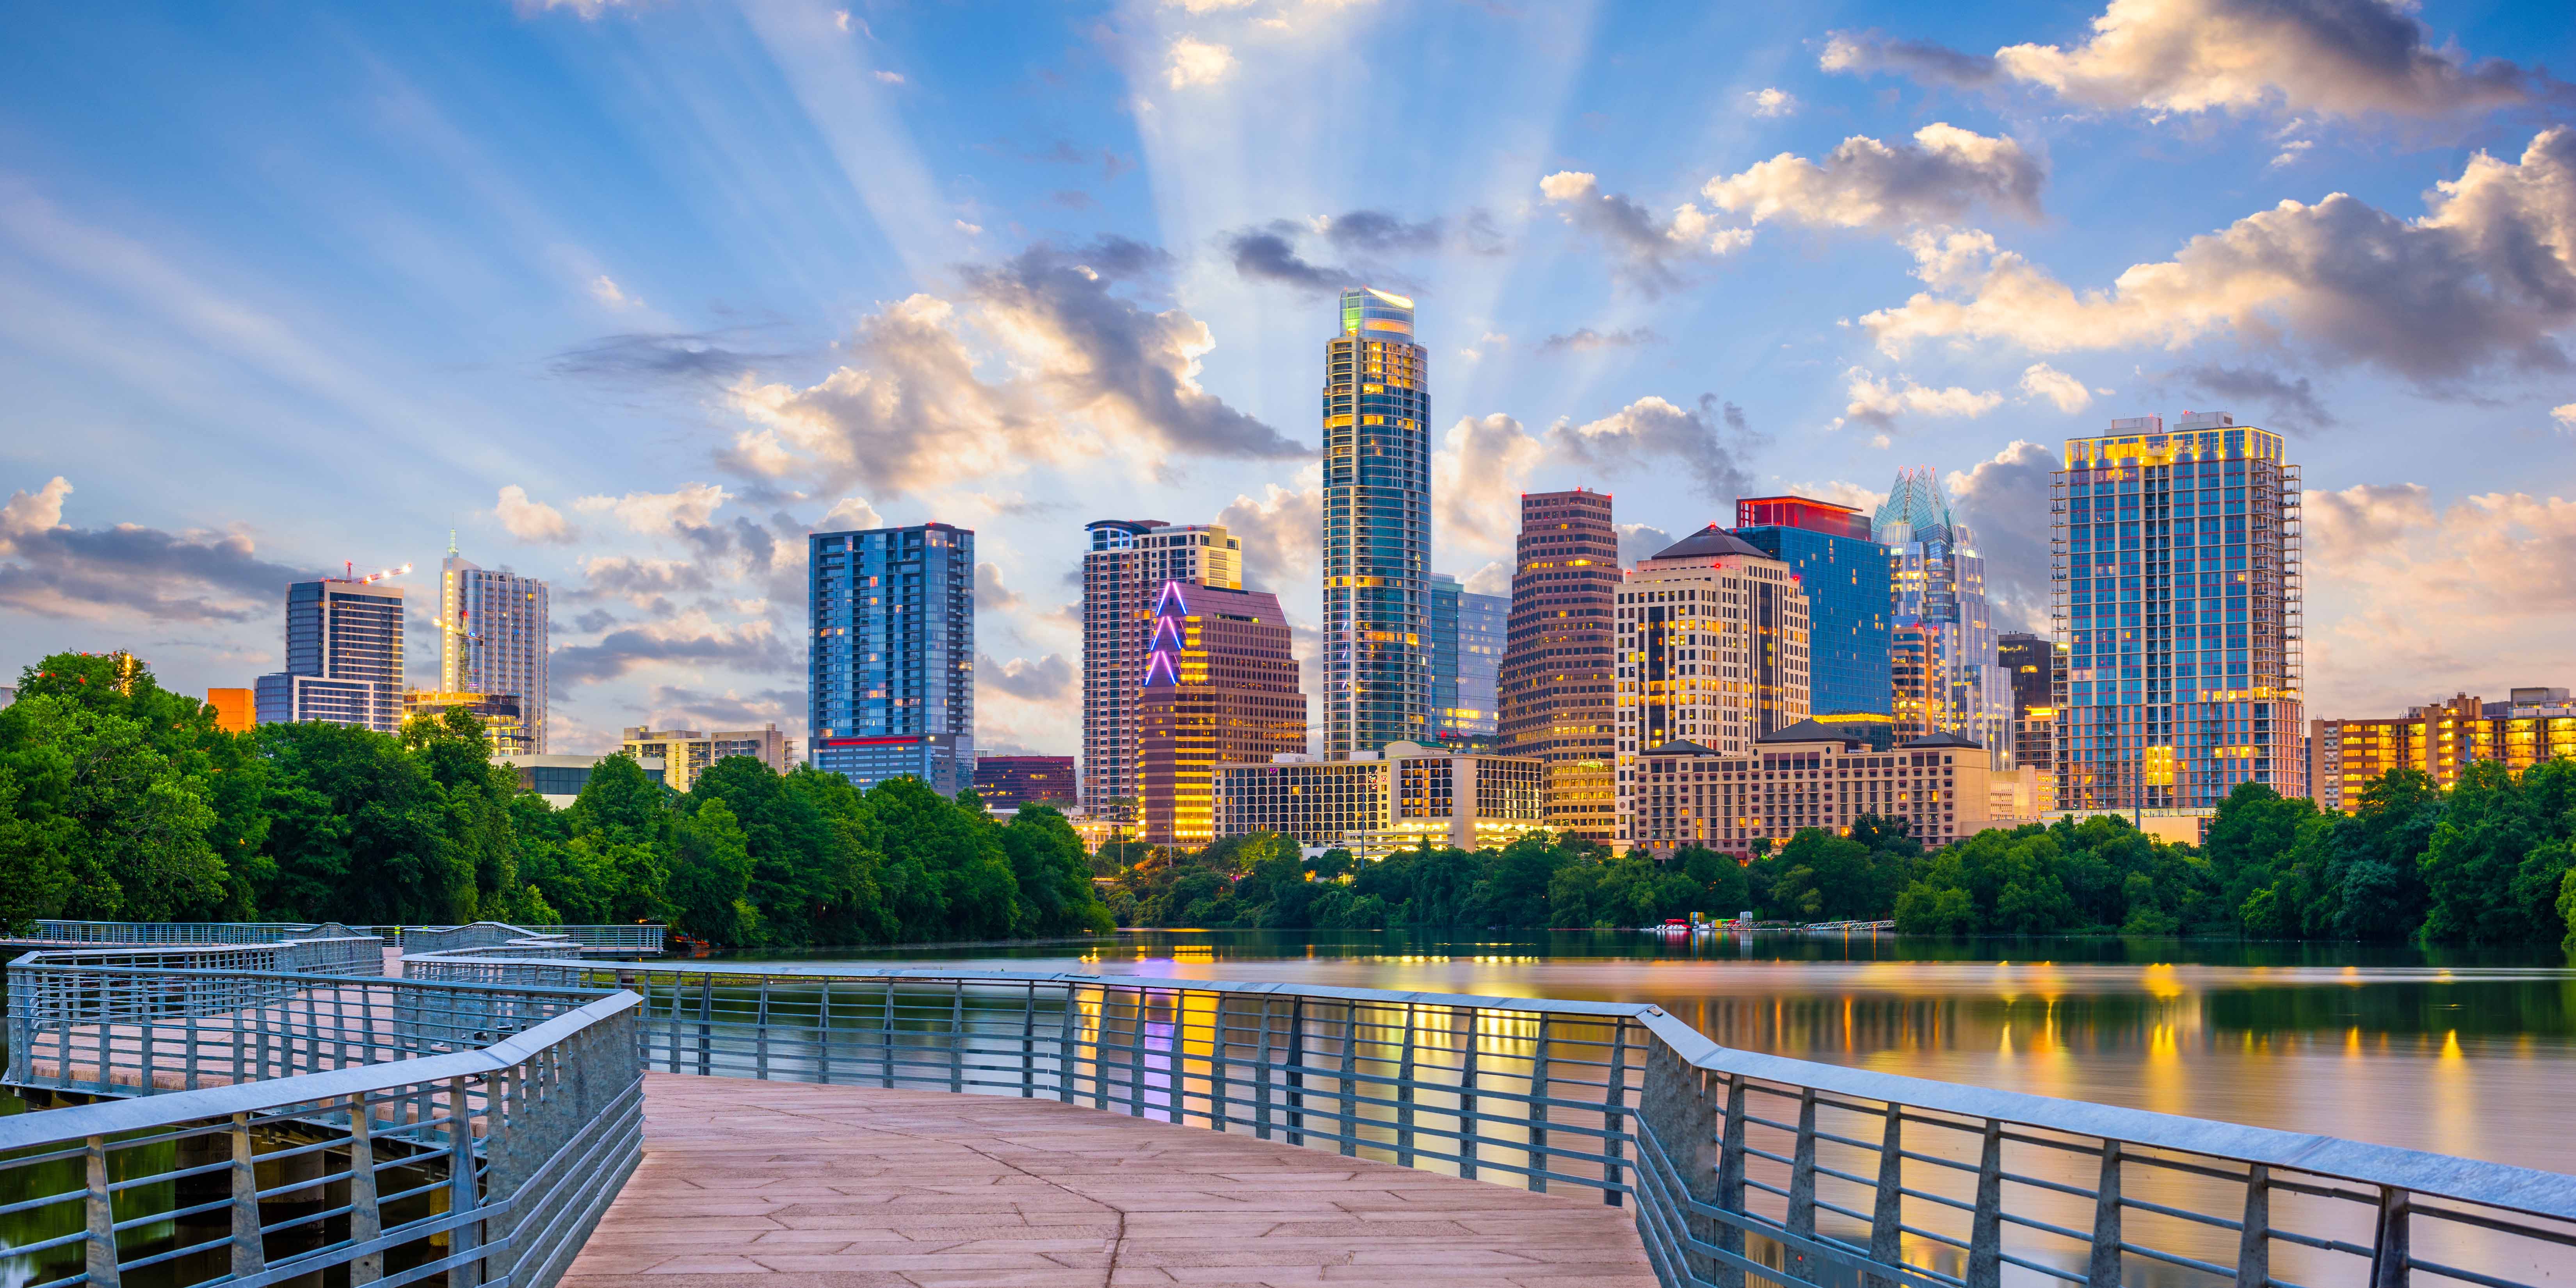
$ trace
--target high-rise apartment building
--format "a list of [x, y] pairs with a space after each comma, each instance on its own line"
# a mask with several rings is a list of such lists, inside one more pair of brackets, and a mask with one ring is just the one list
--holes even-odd
[[2187, 414], [2169, 433], [2159, 416], [2113, 420], [2108, 435], [2070, 440], [2053, 488], [2055, 623], [2062, 667], [2055, 680], [2057, 807], [2071, 810], [2210, 811], [2240, 782], [2264, 782], [2285, 795], [2306, 795], [2300, 667], [2299, 470], [2285, 461], [2281, 437], [2219, 413]]
[[1809, 719], [1809, 604], [1789, 565], [1713, 525], [1637, 563], [1617, 593], [1617, 806], [1621, 841], [1633, 845], [1640, 835], [1636, 812], [1641, 756], [1677, 740], [1729, 756], [1744, 756], [1760, 737]]
[[1997, 643], [1985, 586], [1983, 561], [1969, 528], [1955, 521], [1934, 470], [1929, 466], [1903, 468], [1873, 523], [1873, 537], [1890, 551], [1893, 623], [1924, 625], [1931, 666], [1926, 688], [1940, 690], [1926, 708], [1934, 731], [1958, 732], [1988, 750], [1998, 771], [2012, 768], [2011, 682], [1997, 660]]
[[812, 648], [809, 676], [809, 763], [819, 770], [841, 773], [862, 789], [904, 774], [917, 777], [945, 796], [970, 786], [974, 756], [974, 533], [945, 524], [932, 523], [908, 527], [812, 534], [809, 538]]
[[452, 544], [441, 566], [439, 613], [440, 635], [440, 693], [509, 697], [517, 708], [518, 750], [528, 755], [547, 752], [550, 611], [547, 585], [541, 580], [483, 568], [460, 557]]
[[320, 721], [364, 727], [383, 733], [396, 733], [402, 718], [404, 591], [382, 580], [387, 573], [358, 578], [325, 578], [288, 586], [285, 617], [285, 670], [255, 679], [254, 710], [259, 724]]
[[1852, 508], [1804, 497], [1779, 496], [1738, 500], [1733, 535], [1789, 566], [1809, 599], [1812, 710], [1820, 715], [1893, 714], [1890, 653], [1891, 573], [1887, 548], [1874, 541], [1869, 517]]
[[1940, 632], [1937, 626], [1917, 621], [1903, 621], [1891, 627], [1890, 664], [1894, 741], [1908, 741], [1926, 736], [1945, 725], [1948, 702], [1948, 685], [1935, 682], [1937, 674], [1934, 643]]
[[2576, 756], [2576, 704], [2570, 701], [2568, 688], [2528, 688], [2511, 689], [2509, 699], [2493, 703], [2462, 693], [2449, 700], [2410, 708], [2404, 717], [2377, 719], [2318, 719], [2308, 724], [2313, 797], [2322, 810], [2356, 813], [2368, 784], [2395, 769], [2419, 769], [2444, 789], [2452, 788], [2469, 765], [2482, 760], [2498, 761], [2517, 772], [2559, 756]]
[[1136, 699], [1142, 679], [1150, 622], [1161, 585], [1174, 581], [1240, 590], [1243, 570], [1240, 540], [1218, 525], [1171, 525], [1158, 520], [1102, 520], [1086, 525], [1088, 540], [1082, 566], [1083, 676], [1083, 738], [1081, 804], [1093, 817], [1126, 820], [1127, 807], [1112, 804], [1135, 799]]
[[1498, 736], [1502, 753], [1535, 758], [1547, 764], [1547, 824], [1552, 831], [1607, 844], [1617, 831], [1613, 769], [1616, 753], [1615, 610], [1620, 581], [1618, 542], [1610, 494], [1581, 490], [1523, 494], [1505, 652], [1499, 679]]
[[1490, 752], [1497, 743], [1497, 688], [1506, 639], [1509, 597], [1470, 593], [1448, 574], [1434, 574], [1430, 583], [1429, 616], [1434, 736], [1439, 746], [1453, 751]]
[[2035, 786], [2043, 798], [2039, 806], [2046, 808], [2054, 787], [2054, 691], [2057, 652], [2053, 641], [2042, 635], [2009, 631], [1998, 636], [1998, 662], [2008, 675], [2012, 694], [2015, 763], [2018, 768], [2033, 771]]
[[1431, 687], [1428, 651], [1428, 562], [1431, 542], [1430, 451], [1426, 348], [1415, 341], [1413, 301], [1375, 289], [1355, 288], [1340, 295], [1340, 330], [1326, 345], [1327, 375], [1323, 390], [1322, 621], [1323, 752], [1330, 759], [1378, 749], [1390, 741], [1431, 741]]
[[1214, 838], [1213, 779], [1219, 763], [1266, 762], [1279, 754], [1303, 752], [1306, 736], [1305, 706], [1288, 626], [1274, 595], [1173, 581], [1160, 589], [1148, 639], [1148, 656], [1137, 700], [1138, 746], [1136, 771], [1144, 838], [1155, 845], [1202, 845]]

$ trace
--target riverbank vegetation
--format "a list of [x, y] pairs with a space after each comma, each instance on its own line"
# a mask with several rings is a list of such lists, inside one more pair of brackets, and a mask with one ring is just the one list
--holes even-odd
[[42, 917], [144, 921], [251, 920], [443, 925], [488, 918], [526, 925], [659, 921], [718, 947], [774, 948], [1088, 933], [1112, 928], [1091, 884], [1084, 846], [1060, 813], [1040, 806], [997, 825], [968, 794], [953, 801], [908, 778], [861, 792], [842, 777], [802, 767], [784, 776], [748, 756], [710, 766], [684, 795], [665, 790], [625, 756], [606, 759], [573, 805], [558, 810], [490, 761], [483, 728], [469, 713], [410, 721], [398, 736], [327, 724], [268, 725], [237, 735], [220, 729], [209, 706], [158, 687], [147, 670], [121, 682], [108, 658], [60, 653], [22, 672], [17, 702], [0, 710], [0, 927]]

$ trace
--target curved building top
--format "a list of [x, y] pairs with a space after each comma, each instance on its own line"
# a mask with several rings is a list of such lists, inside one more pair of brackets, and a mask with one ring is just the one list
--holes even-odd
[[1366, 287], [1344, 289], [1339, 300], [1343, 335], [1367, 334], [1367, 338], [1401, 338], [1406, 342], [1413, 342], [1414, 303], [1410, 298]]

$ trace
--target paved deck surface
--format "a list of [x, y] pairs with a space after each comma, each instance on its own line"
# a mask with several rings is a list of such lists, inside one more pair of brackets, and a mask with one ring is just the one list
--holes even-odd
[[1548, 1196], [1198, 1128], [1152, 1123], [1049, 1101], [647, 1074], [645, 1159], [563, 1281], [563, 1288], [675, 1288], [748, 1284], [790, 1288], [1112, 1288], [1334, 1284], [1645, 1287], [1654, 1283], [1626, 1208], [1607, 1208], [1595, 1192]]

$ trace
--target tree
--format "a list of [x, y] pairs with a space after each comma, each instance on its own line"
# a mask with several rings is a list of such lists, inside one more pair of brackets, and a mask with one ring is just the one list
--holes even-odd
[[759, 914], [744, 898], [753, 868], [744, 833], [722, 799], [705, 801], [694, 813], [674, 819], [674, 849], [669, 888], [676, 930], [720, 947], [738, 947], [752, 940], [758, 929]]
[[9, 866], [26, 870], [36, 892], [29, 905], [45, 915], [148, 921], [203, 915], [225, 903], [226, 866], [210, 840], [219, 820], [206, 800], [203, 779], [188, 775], [156, 746], [144, 721], [120, 712], [118, 702], [94, 702], [40, 690], [0, 710], [0, 776], [9, 780], [14, 834], [27, 849]]
[[446, 794], [422, 760], [408, 754], [398, 740], [362, 728], [310, 722], [264, 725], [254, 732], [269, 769], [264, 807], [271, 821], [264, 849], [273, 866], [257, 897], [262, 911], [285, 920], [335, 920], [355, 924], [450, 924], [476, 920], [478, 902], [473, 858], [447, 834]]

